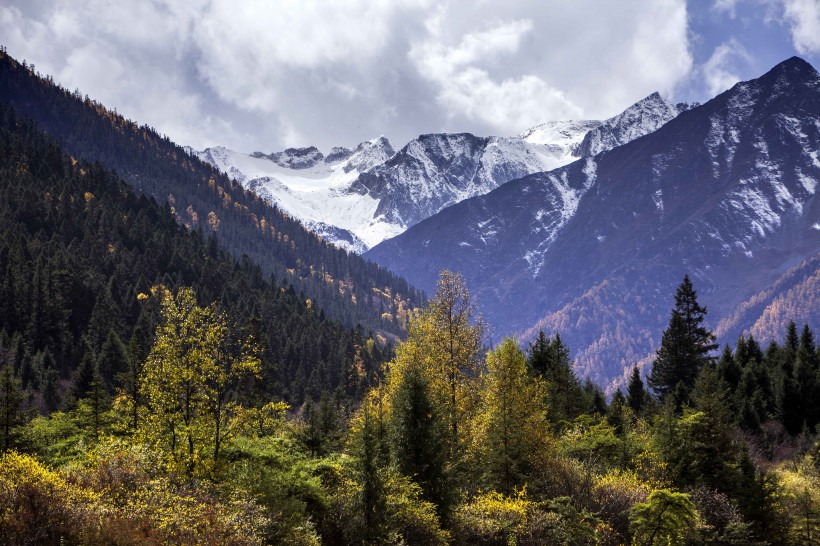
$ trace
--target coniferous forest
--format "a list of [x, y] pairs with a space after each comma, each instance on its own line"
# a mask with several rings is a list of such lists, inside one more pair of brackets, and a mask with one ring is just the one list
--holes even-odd
[[[670, 296], [670, 320], [650, 369], [634, 370], [627, 388], [608, 397], [598, 385], [576, 376], [560, 332], [542, 333], [526, 346], [511, 338], [493, 346], [460, 276], [444, 271], [429, 302], [405, 313], [406, 333], [395, 343], [326, 311], [293, 276], [235, 251], [243, 247], [139, 192], [102, 162], [90, 162], [45, 132], [12, 102], [0, 106], [0, 181], [5, 199], [0, 204], [0, 544], [629, 544], [800, 545], [820, 542], [820, 349], [810, 328], [790, 323], [782, 343], [761, 344], [751, 336], [740, 337], [733, 347], [718, 348], [689, 277]], [[61, 99], [92, 111], [95, 106], [64, 93]], [[3, 57], [4, 74], [23, 69]], [[112, 127], [125, 133], [133, 128], [113, 117]]]

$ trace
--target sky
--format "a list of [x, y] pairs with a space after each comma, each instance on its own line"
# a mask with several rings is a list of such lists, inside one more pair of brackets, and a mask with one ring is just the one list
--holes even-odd
[[0, 42], [17, 60], [25, 60], [70, 90], [76, 89], [140, 124], [148, 124], [178, 143], [199, 149], [220, 144], [245, 153], [314, 145], [324, 151], [385, 135], [398, 147], [422, 133], [451, 132], [512, 136], [547, 120], [608, 118], [655, 91], [673, 102], [704, 102], [739, 81], [758, 77], [780, 62], [796, 54], [820, 69], [820, 0], [292, 0], [148, 0], [127, 2], [108, 0], [4, 0], [0, 8]]

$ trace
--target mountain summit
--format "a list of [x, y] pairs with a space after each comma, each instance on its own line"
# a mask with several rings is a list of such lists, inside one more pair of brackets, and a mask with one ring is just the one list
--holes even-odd
[[[431, 289], [441, 268], [462, 272], [498, 336], [516, 332], [531, 335], [539, 328], [558, 332], [575, 350], [580, 373], [605, 382], [620, 377], [624, 368], [652, 354], [667, 316], [667, 297], [686, 272], [693, 278], [710, 310], [712, 326], [764, 287], [773, 286], [784, 273], [820, 251], [820, 205], [815, 194], [820, 175], [820, 76], [807, 62], [793, 57], [758, 79], [740, 83], [705, 104], [686, 111], [646, 136], [550, 172], [536, 174], [510, 182], [489, 194], [459, 203], [371, 250], [365, 256], [395, 271], [423, 289]], [[618, 122], [607, 121], [594, 129], [601, 136], [584, 140], [591, 145], [618, 134]], [[730, 337], [746, 324], [725, 333]]]

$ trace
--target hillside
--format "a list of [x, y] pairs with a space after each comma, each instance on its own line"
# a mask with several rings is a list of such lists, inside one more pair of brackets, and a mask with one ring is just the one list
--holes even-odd
[[137, 125], [89, 98], [55, 85], [51, 78], [37, 75], [27, 66], [0, 52], [0, 102], [10, 105], [19, 113], [32, 119], [59, 142], [76, 158], [100, 164], [116, 172], [137, 191], [153, 197], [160, 203], [169, 202], [179, 221], [192, 229], [217, 236], [220, 244], [238, 259], [246, 256], [261, 267], [263, 272], [286, 280], [321, 307], [329, 316], [349, 326], [360, 325], [397, 336], [403, 331], [406, 310], [422, 302], [422, 295], [400, 278], [379, 267], [326, 242], [304, 228], [300, 223], [184, 150], [149, 127]]
[[148, 353], [159, 318], [158, 286], [173, 290], [183, 286], [192, 287], [202, 305], [217, 303], [222, 311], [235, 320], [235, 330], [256, 336], [263, 361], [261, 391], [238, 393], [243, 397], [281, 397], [294, 403], [337, 390], [352, 398], [362, 395], [383, 361], [381, 349], [358, 330], [347, 329], [329, 318], [283, 279], [272, 279], [246, 258], [238, 262], [220, 248], [215, 236], [205, 237], [178, 224], [169, 206], [160, 207], [155, 201], [132, 191], [126, 183], [97, 163], [86, 163], [66, 154], [58, 144], [8, 106], [0, 105], [0, 187], [5, 197], [0, 204], [0, 356], [22, 380], [22, 387], [34, 393], [41, 410], [53, 411], [85, 393], [92, 368], [98, 368], [108, 390], [128, 388], [130, 375]]

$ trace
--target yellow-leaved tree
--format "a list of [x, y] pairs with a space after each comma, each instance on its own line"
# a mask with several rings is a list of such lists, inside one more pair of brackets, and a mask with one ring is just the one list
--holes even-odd
[[397, 348], [396, 357], [390, 365], [388, 390], [398, 387], [408, 367], [416, 367], [427, 381], [434, 403], [449, 429], [448, 451], [452, 457], [458, 457], [468, 433], [464, 429], [477, 405], [476, 384], [481, 369], [484, 334], [484, 327], [460, 275], [445, 270], [441, 272], [433, 300], [409, 324], [407, 340]]
[[519, 487], [526, 485], [533, 466], [538, 464], [536, 459], [549, 455], [553, 450], [546, 410], [543, 400], [544, 386], [542, 381], [528, 373], [525, 355], [516, 341], [508, 337], [494, 350], [487, 354], [486, 371], [482, 374], [480, 383], [481, 407], [476, 416], [476, 423], [473, 429], [473, 448], [470, 455], [474, 466], [483, 469], [483, 486], [509, 494]]
[[261, 362], [255, 357], [254, 339], [238, 339], [223, 315], [212, 305], [204, 307], [198, 305], [193, 290], [181, 287], [175, 295], [165, 288], [154, 290], [162, 300], [162, 323], [158, 326], [154, 344], [144, 365], [139, 389], [145, 412], [138, 430], [139, 437], [165, 452], [170, 469], [190, 477], [207, 476], [219, 467], [221, 450], [225, 442], [235, 435], [238, 429], [232, 421], [240, 406], [230, 398], [237, 381], [248, 374], [259, 376]]

